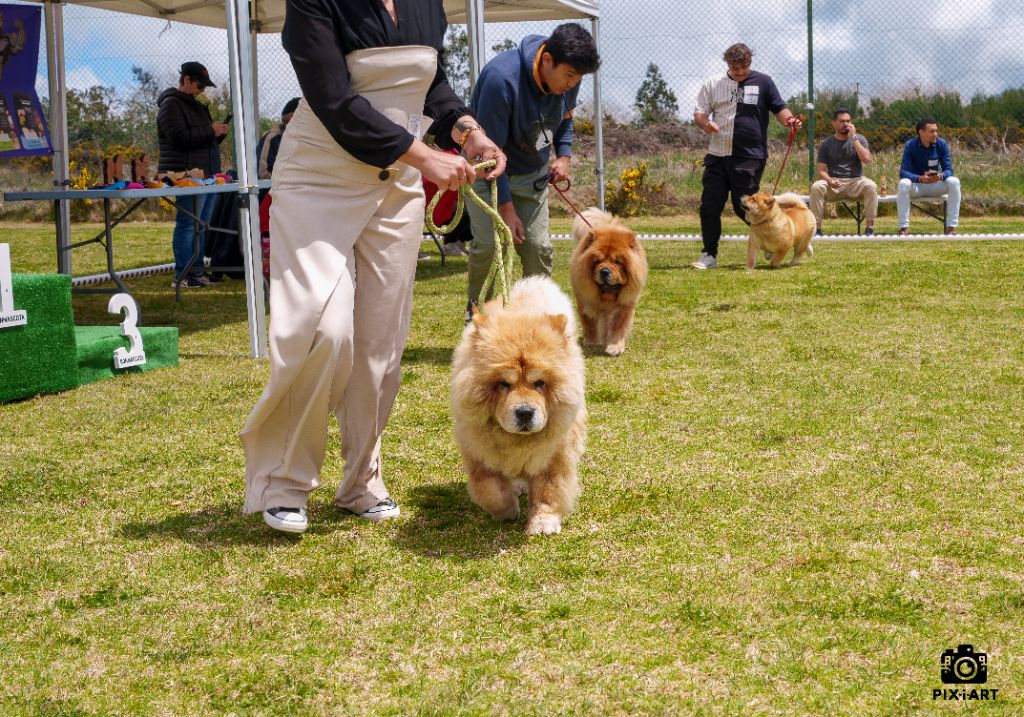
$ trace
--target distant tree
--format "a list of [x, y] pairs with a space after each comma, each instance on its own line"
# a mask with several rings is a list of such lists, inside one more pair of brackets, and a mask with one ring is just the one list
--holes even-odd
[[449, 83], [456, 94], [464, 103], [468, 103], [470, 98], [469, 57], [469, 43], [466, 31], [450, 26], [445, 38], [442, 56], [443, 67]]
[[1002, 127], [1024, 127], [1024, 87], [1006, 90], [995, 96], [978, 95], [973, 98], [967, 108], [970, 118], [971, 124], [975, 126]]
[[66, 100], [69, 146], [73, 147], [77, 145], [88, 143], [101, 148], [109, 145], [123, 144], [128, 137], [128, 133], [116, 111], [118, 103], [114, 88], [97, 85], [84, 90], [71, 89], [67, 92]]
[[157, 101], [162, 90], [154, 75], [140, 67], [134, 65], [131, 69], [134, 82], [134, 86], [128, 94], [124, 104], [123, 120], [130, 132], [133, 144], [155, 159], [158, 145], [157, 139], [156, 120], [158, 109]]
[[[815, 134], [818, 139], [833, 133], [834, 129], [831, 124], [832, 115], [835, 110], [842, 107], [850, 111], [855, 124], [860, 128], [863, 118], [862, 110], [859, 104], [859, 94], [855, 88], [823, 88], [815, 90]], [[801, 92], [787, 99], [788, 108], [795, 114], [807, 114], [807, 92]], [[777, 133], [782, 137], [786, 136], [785, 128], [780, 128], [784, 131]]]
[[674, 120], [678, 119], [679, 105], [675, 94], [668, 86], [656, 64], [649, 63], [646, 77], [637, 92], [634, 107], [639, 113], [639, 123], [643, 125]]
[[507, 38], [505, 40], [492, 46], [492, 51], [496, 54], [509, 50], [516, 49], [520, 45], [511, 39]]
[[968, 114], [963, 104], [959, 93], [954, 91], [937, 92], [930, 94], [921, 93], [920, 88], [914, 88], [912, 92], [908, 92], [906, 96], [888, 102], [876, 97], [871, 98], [869, 116], [870, 126], [887, 126], [891, 127], [912, 126], [922, 117], [933, 117], [941, 127], [964, 127], [968, 125]]

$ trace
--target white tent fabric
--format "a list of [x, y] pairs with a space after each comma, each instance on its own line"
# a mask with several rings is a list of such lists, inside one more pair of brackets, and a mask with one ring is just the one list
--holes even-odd
[[[155, 17], [173, 21], [220, 28], [226, 28], [226, 14], [223, 0], [65, 0], [71, 4], [78, 4], [137, 15]], [[598, 4], [596, 0], [484, 0], [486, 22], [505, 22], [598, 18]], [[258, 33], [280, 32], [284, 21], [286, 0], [251, 0], [250, 7], [251, 20]], [[456, 24], [465, 24], [467, 15], [466, 0], [443, 0], [450, 22]]]

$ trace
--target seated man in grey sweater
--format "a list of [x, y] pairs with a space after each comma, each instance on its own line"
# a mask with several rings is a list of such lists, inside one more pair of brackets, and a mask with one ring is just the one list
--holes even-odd
[[872, 158], [867, 139], [856, 132], [849, 109], [837, 108], [833, 114], [834, 134], [824, 139], [818, 149], [817, 170], [820, 179], [812, 184], [810, 191], [810, 208], [815, 217], [817, 228], [816, 234], [820, 236], [825, 202], [830, 202], [847, 200], [860, 202], [864, 205], [865, 235], [874, 235], [874, 227], [878, 205], [877, 187], [875, 182], [863, 176], [863, 165], [871, 162]]

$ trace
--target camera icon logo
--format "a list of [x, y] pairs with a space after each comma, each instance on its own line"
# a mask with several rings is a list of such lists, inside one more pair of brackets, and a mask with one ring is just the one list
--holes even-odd
[[967, 644], [960, 644], [956, 650], [947, 649], [942, 653], [941, 664], [941, 679], [944, 684], [984, 684], [987, 679], [988, 655], [982, 652], [975, 652], [973, 645]]

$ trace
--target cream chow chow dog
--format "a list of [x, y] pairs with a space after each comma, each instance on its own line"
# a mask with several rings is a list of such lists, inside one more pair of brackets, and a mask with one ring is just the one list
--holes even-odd
[[548, 277], [530, 277], [514, 284], [507, 307], [499, 300], [488, 302], [466, 327], [454, 355], [451, 383], [451, 401], [455, 437], [463, 457], [471, 500], [497, 520], [515, 520], [520, 514], [519, 494], [528, 493], [527, 534], [553, 534], [561, 531], [563, 517], [573, 509], [579, 490], [577, 464], [584, 451], [586, 413], [584, 394], [584, 364], [568, 297]]

